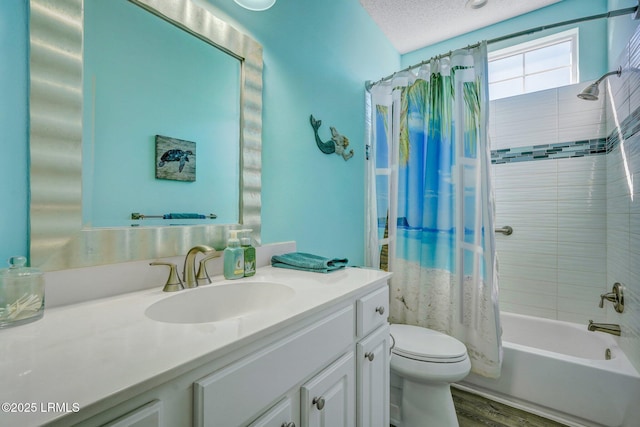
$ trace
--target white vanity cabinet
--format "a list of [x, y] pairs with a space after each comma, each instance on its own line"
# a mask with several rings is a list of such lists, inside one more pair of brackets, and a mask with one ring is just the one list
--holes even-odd
[[[335, 300], [330, 300], [294, 319], [288, 319], [265, 331], [249, 342], [233, 345], [197, 364], [176, 367], [177, 374], [164, 382], [152, 377], [144, 384], [125, 390], [120, 400], [107, 399], [97, 402], [93, 408], [60, 418], [52, 424], [58, 426], [77, 425], [94, 427], [98, 425], [171, 427], [178, 425], [204, 427], [380, 427], [389, 425], [389, 327], [387, 320], [389, 301], [387, 275]], [[242, 328], [244, 319], [224, 325]], [[318, 295], [324, 294], [326, 288], [319, 288]]]
[[302, 382], [311, 377], [345, 353], [351, 350], [355, 333], [354, 328], [354, 308], [352, 303], [287, 337], [204, 377], [194, 383], [194, 426], [199, 427], [218, 427], [243, 426], [248, 424], [275, 399], [292, 392], [297, 393]]
[[389, 304], [389, 292], [388, 287], [384, 286], [357, 300], [357, 321], [358, 341], [356, 345], [357, 375], [357, 427], [389, 426], [390, 361], [390, 344], [389, 325], [387, 321]]
[[[258, 426], [279, 427], [373, 427], [389, 425], [389, 327], [387, 322], [388, 304], [388, 287], [385, 281], [376, 289], [367, 293], [345, 307], [328, 315], [298, 332], [262, 350], [196, 381], [194, 385], [194, 424], [198, 427]], [[261, 415], [260, 414], [275, 398], [289, 395]], [[296, 397], [299, 397], [299, 407], [295, 407]]]

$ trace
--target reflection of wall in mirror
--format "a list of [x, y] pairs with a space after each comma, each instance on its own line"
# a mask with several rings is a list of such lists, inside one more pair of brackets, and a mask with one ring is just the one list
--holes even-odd
[[[130, 212], [216, 212], [218, 224], [238, 222], [239, 173], [240, 61], [125, 0], [85, 0], [84, 69], [84, 126], [83, 171], [94, 171], [83, 175], [83, 223], [94, 227], [130, 225]], [[182, 182], [155, 179], [155, 134], [167, 135], [190, 141], [198, 141], [198, 180], [186, 187]], [[117, 21], [118, 31], [113, 30]]]

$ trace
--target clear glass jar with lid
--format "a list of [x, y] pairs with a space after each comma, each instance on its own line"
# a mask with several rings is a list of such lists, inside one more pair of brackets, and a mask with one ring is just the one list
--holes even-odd
[[44, 313], [44, 277], [42, 272], [34, 268], [25, 267], [26, 257], [11, 257], [9, 260], [9, 268], [4, 269], [0, 269], [0, 328], [5, 328], [31, 322], [40, 319]]

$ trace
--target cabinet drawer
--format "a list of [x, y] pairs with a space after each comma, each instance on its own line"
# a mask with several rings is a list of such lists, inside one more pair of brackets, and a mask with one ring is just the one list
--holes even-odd
[[278, 396], [282, 396], [303, 379], [308, 377], [339, 355], [353, 342], [354, 332], [354, 315], [352, 305], [330, 314], [324, 319], [299, 331], [265, 348], [195, 382], [194, 387], [194, 420], [196, 426], [215, 426], [224, 427], [244, 425], [267, 407]]
[[357, 300], [357, 335], [361, 338], [365, 336], [379, 326], [387, 322], [389, 307], [389, 290], [387, 284], [381, 288]]

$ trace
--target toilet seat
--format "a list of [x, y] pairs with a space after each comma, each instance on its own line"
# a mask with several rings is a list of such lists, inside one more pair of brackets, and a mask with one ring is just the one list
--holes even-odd
[[441, 363], [454, 363], [463, 361], [468, 357], [466, 348], [464, 344], [456, 339], [443, 333], [425, 328], [411, 325], [392, 324], [390, 327], [390, 332], [395, 341], [394, 354], [407, 358], [422, 362]]

